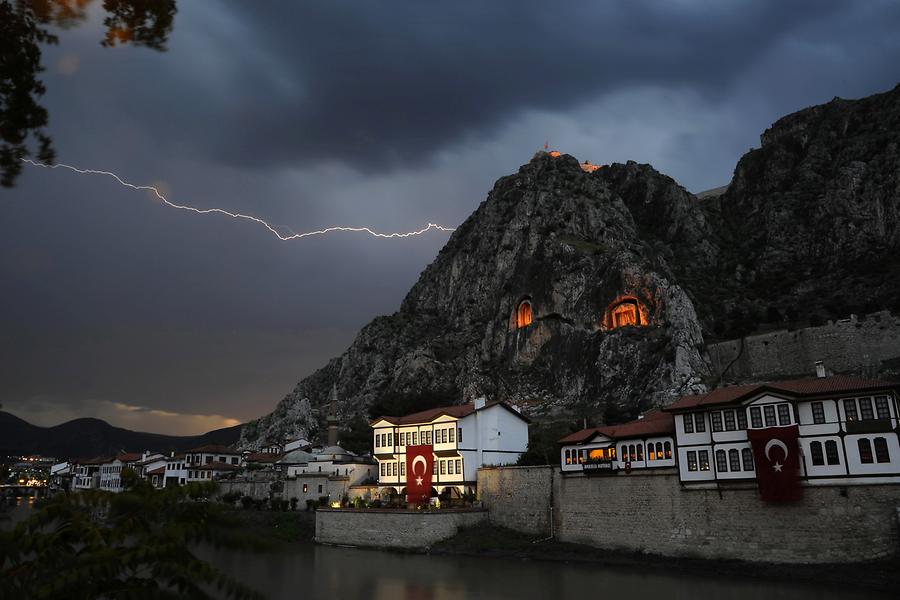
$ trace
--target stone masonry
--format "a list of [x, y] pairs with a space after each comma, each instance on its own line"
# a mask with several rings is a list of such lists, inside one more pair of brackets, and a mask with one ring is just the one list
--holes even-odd
[[[806, 487], [800, 504], [780, 506], [761, 503], [755, 485], [736, 489], [682, 489], [675, 470], [669, 472], [624, 474], [608, 477], [563, 476], [556, 472], [553, 487], [555, 534], [560, 541], [579, 543], [607, 549], [671, 556], [790, 563], [822, 563], [871, 560], [900, 552], [897, 509], [900, 504], [900, 485]], [[538, 481], [533, 471], [500, 468], [479, 470], [479, 489], [495, 491], [481, 495], [493, 522], [529, 533], [538, 533], [529, 520], [535, 517], [535, 503], [542, 492], [548, 501], [552, 491]], [[525, 495], [522, 503], [514, 500], [520, 492]], [[541, 486], [541, 491], [529, 490], [529, 486]]]
[[815, 372], [815, 361], [822, 360], [829, 371], [840, 373], [862, 369], [873, 374], [896, 368], [900, 355], [900, 319], [885, 310], [858, 318], [854, 315], [847, 319], [816, 327], [810, 327], [792, 331], [782, 330], [709, 345], [708, 350], [714, 372], [722, 375], [723, 381], [734, 382], [771, 380], [803, 375], [812, 376]]
[[478, 497], [489, 509], [489, 521], [493, 524], [532, 534], [547, 536], [550, 531], [550, 520], [551, 492], [553, 488], [554, 468], [549, 466], [532, 466], [528, 467], [494, 467], [480, 469], [478, 473]]
[[462, 528], [475, 525], [487, 519], [487, 512], [483, 510], [451, 510], [429, 511], [387, 510], [319, 509], [316, 513], [316, 538], [317, 543], [383, 548], [426, 548], [439, 541], [453, 536]]

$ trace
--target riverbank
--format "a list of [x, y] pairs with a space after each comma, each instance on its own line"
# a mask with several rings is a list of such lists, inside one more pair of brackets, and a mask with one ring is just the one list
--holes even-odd
[[315, 535], [315, 513], [311, 511], [281, 511], [232, 509], [230, 515], [239, 525], [243, 531], [254, 536], [263, 538], [268, 541], [289, 544], [311, 544]]
[[843, 587], [849, 589], [894, 593], [900, 588], [900, 557], [862, 563], [795, 565], [745, 561], [678, 558], [616, 550], [606, 550], [589, 546], [552, 540], [535, 541], [534, 536], [487, 524], [461, 530], [456, 536], [433, 545], [425, 554], [485, 557], [573, 563], [592, 563], [604, 567], [636, 572], [679, 573], [701, 576], [714, 574], [718, 577], [730, 577], [751, 580], [784, 581]]

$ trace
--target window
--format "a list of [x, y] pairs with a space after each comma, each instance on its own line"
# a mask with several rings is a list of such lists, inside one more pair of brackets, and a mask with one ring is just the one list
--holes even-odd
[[412, 436], [411, 432], [406, 432], [405, 436], [406, 438], [406, 444], [407, 446], [411, 445], [411, 442]]
[[461, 459], [456, 459], [456, 470], [457, 474], [462, 474], [461, 463]]
[[885, 396], [876, 396], [875, 399], [875, 403], [877, 415], [877, 419], [890, 419], [890, 414], [888, 398]]
[[320, 484], [318, 486], [318, 492], [320, 495], [323, 491], [323, 486], [324, 485]]
[[439, 461], [440, 465], [440, 474], [443, 475], [445, 474], [446, 466], [445, 467], [445, 462], [446, 461], [443, 460]]
[[212, 462], [213, 457], [211, 456], [206, 456], [205, 459], [205, 464], [208, 464]]
[[302, 491], [304, 494], [308, 493], [308, 484], [304, 483], [302, 487]]
[[829, 465], [839, 465], [840, 463], [837, 444], [834, 440], [830, 440], [825, 442], [825, 451], [827, 463]]
[[398, 474], [398, 463], [394, 461], [392, 471], [392, 475], [395, 476]]
[[688, 451], [687, 454], [688, 471], [694, 472], [698, 470], [697, 455], [696, 451]]
[[405, 462], [400, 462], [400, 474], [401, 476], [405, 476]]
[[699, 466], [701, 471], [710, 471], [709, 452], [706, 450], [702, 450], [698, 452]]
[[854, 399], [844, 399], [843, 402], [844, 406], [845, 418], [848, 421], [854, 421], [858, 420], [857, 410], [856, 403]]
[[452, 428], [449, 428], [448, 433], [449, 431], [449, 442], [452, 443], [454, 442], [454, 435], [456, 427]]
[[869, 440], [865, 438], [858, 439], [858, 450], [861, 463], [865, 464], [869, 464], [873, 463], [873, 458], [871, 444]]
[[739, 451], [736, 449], [730, 449], [728, 453], [729, 459], [729, 464], [731, 472], [736, 472], [741, 470], [740, 455]]
[[394, 434], [390, 433], [388, 434], [387, 435], [387, 445], [389, 446], [393, 446], [393, 435]]
[[687, 434], [694, 433], [693, 416], [691, 413], [682, 415], [683, 425], [684, 432]]
[[570, 450], [565, 450], [565, 462], [566, 466], [571, 464], [571, 459]]
[[413, 432], [412, 435], [413, 445], [418, 445], [418, 432]]
[[790, 406], [787, 404], [779, 404], [777, 407], [778, 413], [778, 417], [779, 425], [783, 426], [791, 424]]
[[824, 406], [822, 402], [812, 402], [811, 407], [813, 419], [813, 424], [825, 424]]
[[734, 411], [729, 410], [723, 413], [724, 417], [725, 431], [735, 431], [736, 425]]
[[647, 455], [648, 453], [648, 460], [653, 461], [657, 460], [656, 459], [656, 454], [654, 451], [654, 446], [652, 443], [648, 444], [648, 450]]
[[405, 437], [403, 433], [398, 433], [397, 435], [399, 438], [399, 444], [400, 446], [404, 446], [405, 444]]
[[449, 476], [454, 474], [454, 463], [451, 459], [445, 462], [447, 462], [447, 468]]
[[460, 443], [461, 444], [463, 440], [463, 430], [462, 428], [458, 428], [458, 434], [457, 439], [459, 444]]
[[631, 444], [628, 446], [629, 452], [629, 460], [633, 462], [637, 460], [637, 454], [635, 445]]
[[886, 439], [883, 437], [876, 437], [874, 441], [875, 458], [878, 463], [886, 463], [890, 462], [890, 457]]
[[741, 452], [742, 456], [743, 468], [744, 471], [754, 471], [753, 455], [750, 448], [743, 448]]
[[776, 425], [775, 414], [775, 410], [774, 406], [770, 405], [765, 405], [763, 409], [765, 420], [765, 427], [771, 427]]
[[860, 416], [861, 420], [870, 420], [874, 419], [874, 414], [872, 402], [872, 399], [868, 397], [858, 399], [860, 411]]
[[638, 445], [637, 443], [637, 459], [638, 461], [642, 461], [644, 460], [643, 455], [643, 444], [639, 443]]
[[381, 463], [380, 466], [380, 476], [385, 476], [385, 463]]
[[665, 457], [666, 459], [670, 459], [672, 458], [672, 454], [671, 443], [667, 441], [664, 445], [665, 451]]
[[822, 446], [822, 442], [815, 441], [810, 443], [810, 452], [812, 464], [816, 466], [821, 466], [825, 464], [824, 455]]
[[762, 428], [763, 424], [760, 406], [759, 408], [755, 406], [750, 408], [751, 426], [754, 428]]
[[627, 446], [623, 445], [621, 448], [620, 452], [621, 460], [623, 461], [627, 461], [629, 460], [629, 456]]
[[657, 442], [656, 445], [656, 454], [657, 459], [662, 460], [664, 455], [663, 454], [663, 446], [661, 442]]
[[747, 430], [747, 417], [745, 409], [741, 408], [736, 411], [737, 421], [737, 428], [741, 430]]
[[711, 428], [713, 432], [721, 432], [723, 427], [722, 426], [722, 418], [720, 412], [710, 412], [711, 420]]
[[706, 428], [705, 417], [703, 413], [699, 413], [695, 415], [694, 423], [696, 432], [701, 433], [705, 432]]
[[727, 458], [725, 450], [720, 449], [715, 452], [717, 467], [718, 472], [727, 472], [728, 470]]

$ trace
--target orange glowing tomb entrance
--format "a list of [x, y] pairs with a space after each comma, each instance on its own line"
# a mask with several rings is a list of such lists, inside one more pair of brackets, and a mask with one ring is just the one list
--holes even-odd
[[612, 312], [613, 322], [613, 326], [617, 328], [622, 326], [637, 325], [639, 321], [638, 313], [636, 305], [632, 302], [623, 302], [614, 308]]
[[520, 303], [517, 312], [517, 327], [522, 328], [531, 324], [533, 319], [532, 310], [532, 304], [526, 300]]

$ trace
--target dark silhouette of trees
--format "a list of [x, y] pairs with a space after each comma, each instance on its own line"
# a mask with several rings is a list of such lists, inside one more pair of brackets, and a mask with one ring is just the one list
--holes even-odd
[[[56, 159], [51, 140], [46, 130], [49, 118], [48, 112], [38, 101], [47, 90], [38, 75], [44, 70], [41, 63], [41, 44], [57, 44], [59, 39], [45, 28], [50, 25], [65, 29], [73, 27], [86, 20], [87, 8], [93, 0], [0, 0], [0, 185], [12, 188], [23, 167], [22, 159], [31, 158], [50, 164]], [[177, 0], [104, 0], [103, 5], [108, 14], [104, 21], [107, 31], [100, 45], [107, 47], [128, 44], [164, 51], [173, 27]]]
[[0, 531], [0, 578], [3, 597], [63, 600], [106, 598], [200, 598], [222, 597], [254, 599], [263, 597], [194, 554], [198, 543], [223, 548], [260, 548], [262, 543], [241, 532], [228, 517], [227, 508], [221, 503], [202, 501], [214, 493], [216, 485], [211, 482], [157, 490], [144, 480], [128, 476], [128, 488], [119, 494], [97, 490], [59, 494], [35, 509], [28, 519], [20, 523], [11, 531]]

